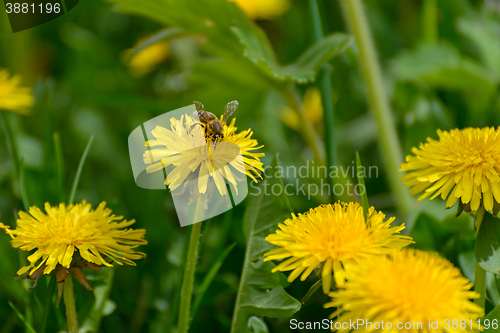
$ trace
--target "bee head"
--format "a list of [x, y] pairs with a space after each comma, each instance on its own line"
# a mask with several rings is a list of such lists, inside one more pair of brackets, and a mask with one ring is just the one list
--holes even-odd
[[220, 140], [224, 138], [224, 135], [221, 133], [217, 133], [213, 135], [213, 139], [215, 140], [219, 140], [220, 138]]

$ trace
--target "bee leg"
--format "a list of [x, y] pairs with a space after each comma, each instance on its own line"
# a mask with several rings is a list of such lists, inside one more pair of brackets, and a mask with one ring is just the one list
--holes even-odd
[[200, 124], [202, 123], [196, 123], [192, 125], [191, 126], [188, 132], [188, 133], [192, 133], [190, 132], [198, 125], [202, 127], [202, 128], [204, 127]]

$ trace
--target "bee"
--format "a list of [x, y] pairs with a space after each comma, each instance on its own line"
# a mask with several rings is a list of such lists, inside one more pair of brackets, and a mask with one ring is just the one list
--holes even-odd
[[192, 126], [201, 125], [204, 129], [206, 139], [217, 140], [222, 140], [224, 137], [224, 126], [227, 122], [230, 117], [234, 114], [237, 109], [239, 104], [238, 101], [234, 100], [226, 104], [223, 116], [221, 120], [216, 116], [212, 113], [205, 110], [203, 105], [199, 102], [195, 101], [193, 102], [196, 108], [196, 112], [193, 112], [192, 117], [200, 122]]

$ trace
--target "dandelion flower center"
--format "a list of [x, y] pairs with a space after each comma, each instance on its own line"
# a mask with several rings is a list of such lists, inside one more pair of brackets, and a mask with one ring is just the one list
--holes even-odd
[[448, 198], [446, 206], [451, 207], [460, 199], [462, 204], [469, 205], [471, 210], [477, 211], [482, 202], [486, 210], [498, 209], [500, 198], [500, 127], [496, 130], [491, 127], [481, 129], [477, 128], [455, 129], [449, 132], [438, 130], [439, 141], [428, 138], [428, 142], [421, 144], [419, 148], [412, 148], [413, 155], [407, 156], [406, 163], [401, 165], [401, 171], [409, 171], [401, 180], [405, 182], [405, 186], [412, 186], [410, 193], [415, 194], [425, 191], [417, 200], [421, 200], [432, 195], [431, 200], [440, 195], [443, 200]]
[[331, 288], [332, 276], [338, 285], [342, 285], [345, 279], [343, 266], [351, 262], [373, 255], [388, 253], [401, 248], [413, 242], [410, 237], [398, 235], [400, 231], [404, 229], [404, 225], [391, 227], [394, 217], [384, 221], [385, 215], [370, 207], [367, 223], [365, 220], [362, 207], [357, 203], [335, 203], [337, 204], [320, 206], [304, 214], [297, 215], [292, 214], [292, 218], [279, 225], [280, 229], [266, 238], [267, 241], [280, 247], [265, 254], [265, 261], [276, 259], [287, 259], [275, 267], [273, 271], [282, 271], [293, 270], [288, 279], [291, 282], [301, 275], [301, 280], [305, 280], [316, 267], [321, 264], [322, 268], [323, 291], [327, 293]]
[[[353, 319], [363, 319], [368, 322], [391, 322], [392, 330], [386, 326], [380, 332], [393, 332], [398, 323], [423, 323], [420, 328], [414, 325], [410, 328], [399, 329], [400, 332], [421, 332], [436, 331], [428, 329], [429, 320], [433, 321], [439, 320], [439, 329], [435, 332], [445, 332], [444, 325], [444, 320], [462, 319], [466, 320], [470, 329], [470, 320], [474, 321], [483, 315], [483, 310], [468, 299], [479, 297], [477, 293], [470, 291], [472, 284], [462, 276], [460, 270], [445, 259], [439, 257], [437, 253], [425, 252], [412, 249], [404, 249], [386, 256], [378, 256], [372, 259], [360, 261], [346, 267], [346, 276], [347, 282], [337, 291], [329, 293], [333, 300], [324, 307], [338, 307], [337, 311], [332, 314], [331, 318], [338, 316], [337, 321], [341, 323]], [[468, 332], [463, 327], [456, 332]]]

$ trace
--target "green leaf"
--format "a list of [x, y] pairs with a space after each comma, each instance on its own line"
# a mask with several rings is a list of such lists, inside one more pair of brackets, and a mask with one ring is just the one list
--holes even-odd
[[493, 217], [488, 211], [484, 216], [477, 235], [475, 246], [475, 256], [478, 263], [482, 268], [488, 272], [499, 274], [500, 272], [500, 245], [499, 241], [500, 237], [500, 219]]
[[[485, 333], [491, 333], [498, 332], [499, 325], [500, 319], [500, 305], [497, 305], [481, 322], [481, 326], [486, 328], [481, 332]], [[487, 329], [486, 326], [490, 326]], [[484, 321], [488, 320], [488, 322]]]
[[[474, 283], [475, 275], [475, 267], [476, 261], [474, 251], [470, 250], [459, 254], [458, 258], [460, 266], [465, 277]], [[493, 304], [499, 304], [500, 300], [500, 296], [498, 288], [496, 279], [498, 276], [489, 272], [486, 272], [486, 278], [487, 292], [488, 300]]]
[[444, 44], [421, 44], [415, 51], [407, 51], [401, 54], [393, 60], [392, 67], [392, 71], [398, 80], [407, 81], [420, 81], [434, 88], [440, 88], [452, 90], [470, 90], [488, 94], [495, 90], [496, 78], [490, 71], [474, 61], [461, 56], [457, 49], [450, 45]]
[[351, 43], [351, 38], [347, 35], [343, 33], [335, 33], [325, 37], [314, 44], [302, 54], [299, 57], [294, 63], [283, 68], [286, 74], [299, 83], [304, 83], [308, 81], [314, 81], [316, 75], [320, 68], [323, 64], [344, 51]]
[[270, 271], [276, 266], [271, 262], [263, 262], [264, 253], [275, 247], [266, 241], [265, 237], [274, 232], [278, 228], [278, 224], [290, 217], [291, 210], [288, 200], [283, 191], [278, 197], [268, 190], [274, 186], [283, 186], [283, 182], [280, 176], [277, 155], [271, 163], [271, 168], [267, 168], [266, 177], [256, 189], [250, 193], [251, 199], [247, 204], [246, 210], [243, 219], [243, 225], [247, 241], [246, 250], [242, 273], [233, 316], [231, 332], [236, 333], [252, 332], [250, 328], [250, 318], [254, 316], [264, 316], [273, 318], [284, 317], [290, 317], [301, 308], [301, 303], [286, 293], [283, 288], [288, 285], [285, 277], [281, 272], [274, 273]]
[[251, 317], [249, 320], [249, 325], [251, 329], [250, 332], [257, 333], [269, 333], [267, 326], [263, 320], [257, 317]]
[[363, 165], [361, 163], [360, 157], [358, 152], [356, 152], [356, 165], [358, 184], [362, 187], [363, 191], [363, 193], [360, 198], [363, 211], [365, 218], [365, 222], [369, 221], [368, 220], [369, 205], [367, 195], [366, 186], [365, 186]]
[[[117, 8], [122, 11], [146, 16], [169, 26], [180, 29], [187, 34], [207, 36], [208, 42], [205, 46], [209, 52], [222, 58], [237, 60], [242, 68], [254, 65], [271, 81], [282, 81], [289, 80], [301, 83], [305, 83], [314, 80], [318, 69], [322, 64], [344, 50], [351, 40], [346, 34], [338, 33], [328, 36], [316, 43], [301, 55], [294, 63], [285, 66], [280, 65], [273, 49], [264, 31], [245, 15], [235, 4], [225, 0], [165, 0], [161, 1], [151, 0], [108, 0], [120, 4]], [[232, 75], [238, 75], [237, 71]]]
[[432, 214], [421, 213], [416, 220], [409, 234], [415, 242], [412, 246], [419, 249], [427, 251], [435, 251], [442, 250], [442, 248], [453, 234], [448, 230], [447, 230], [443, 224], [438, 222]]
[[170, 27], [181, 29], [184, 33], [192, 35], [201, 35], [207, 37], [208, 41], [207, 48], [218, 55], [230, 57], [236, 54], [242, 54], [242, 49], [237, 40], [230, 30], [235, 21], [236, 22], [255, 31], [261, 31], [235, 4], [225, 0], [187, 0], [183, 1], [173, 0], [107, 0], [110, 2], [117, 3], [116, 9], [128, 13], [141, 15], [157, 21]]
[[259, 67], [265, 73], [273, 79], [282, 81], [287, 80], [291, 80], [300, 83], [306, 83], [310, 81], [314, 81], [316, 74], [321, 65], [344, 50], [349, 44], [351, 40], [349, 36], [343, 33], [336, 33], [326, 37], [316, 43], [307, 50], [292, 64], [285, 66], [281, 66], [278, 62], [274, 53], [267, 39], [261, 38], [252, 32], [239, 27], [233, 27], [232, 30], [238, 37], [245, 49], [244, 55]]
[[471, 19], [462, 17], [457, 20], [457, 28], [459, 32], [469, 39], [474, 46], [474, 51], [477, 52], [483, 63], [492, 70], [494, 70], [497, 75], [500, 75], [500, 43], [492, 42], [500, 40], [500, 24], [494, 20], [485, 15], [481, 15]]

